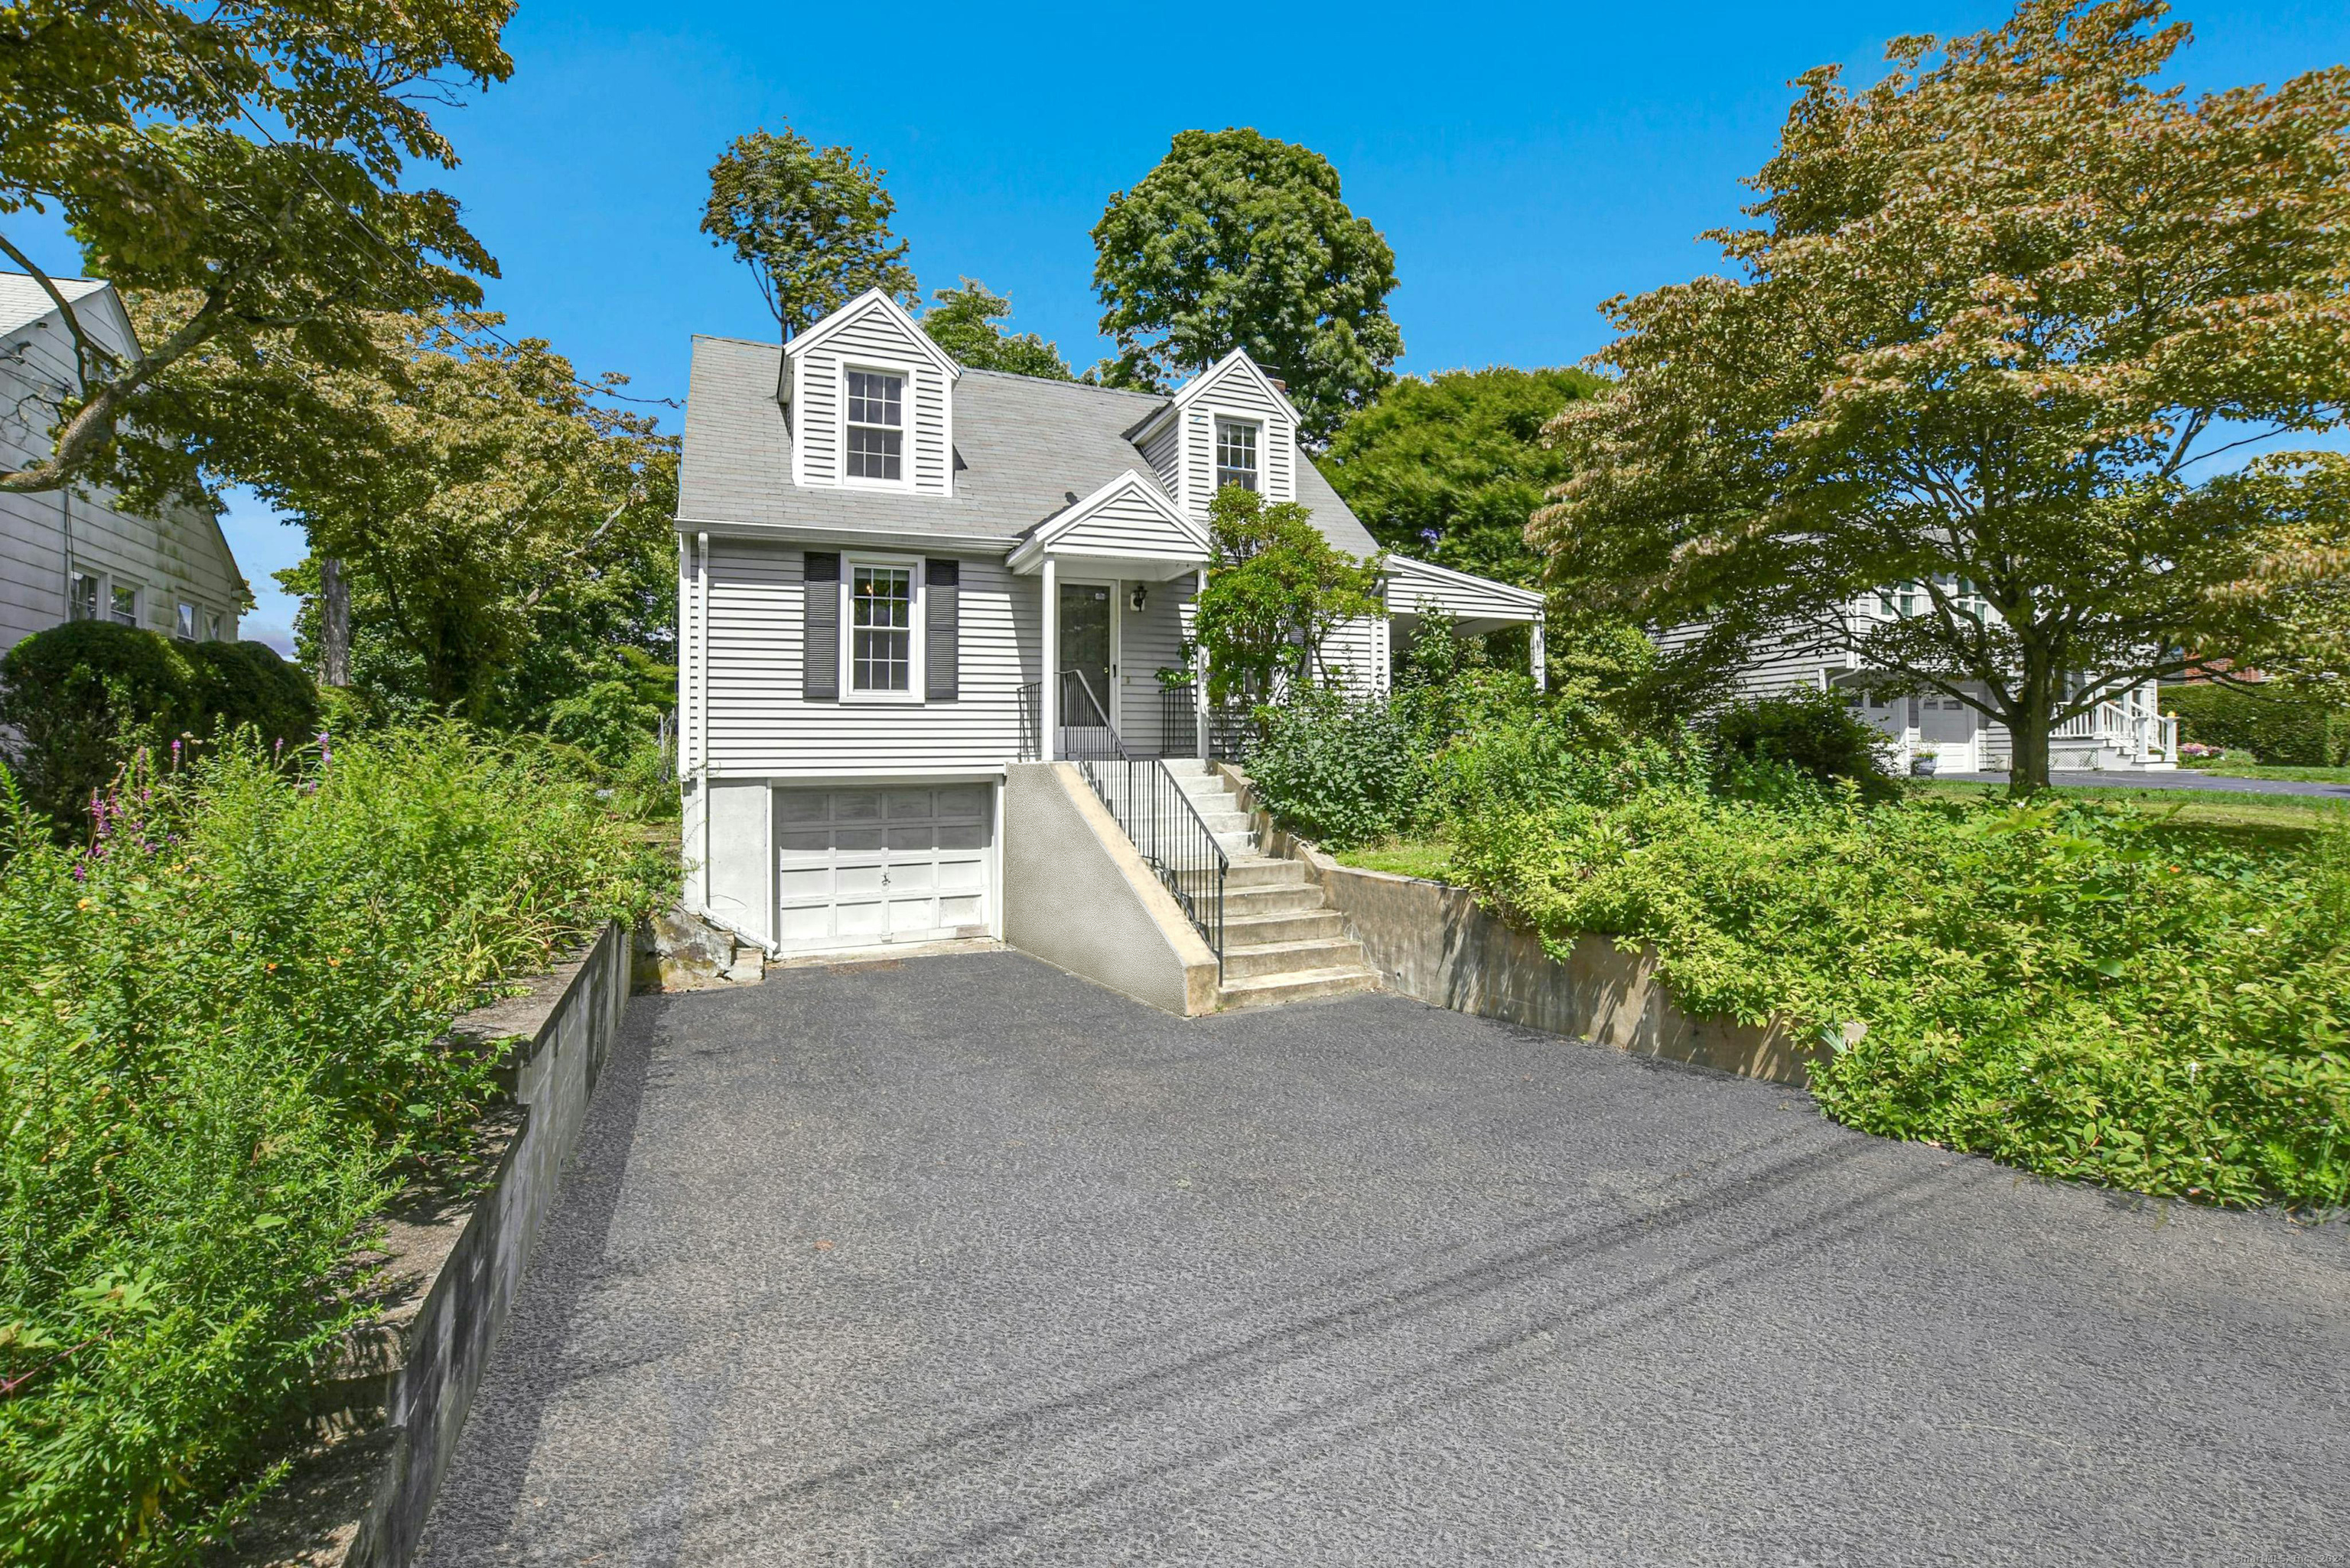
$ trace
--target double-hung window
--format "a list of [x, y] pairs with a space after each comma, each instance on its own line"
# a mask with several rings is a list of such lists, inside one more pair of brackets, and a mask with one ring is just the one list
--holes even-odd
[[175, 607], [174, 636], [182, 640], [193, 641], [197, 637], [198, 611], [195, 606], [185, 601], [178, 601]]
[[138, 626], [139, 593], [136, 587], [117, 583], [112, 586], [110, 595], [110, 618], [117, 624], [131, 627]]
[[851, 369], [847, 371], [847, 472], [848, 478], [891, 483], [902, 483], [904, 425], [903, 412], [905, 377], [898, 374]]
[[1252, 422], [1218, 419], [1215, 424], [1215, 488], [1220, 493], [1225, 487], [1235, 484], [1253, 492], [1259, 491], [1258, 426]]
[[850, 691], [858, 693], [912, 695], [915, 576], [911, 566], [852, 564], [849, 574], [850, 631], [848, 655]]
[[99, 616], [100, 587], [97, 575], [76, 571], [70, 575], [68, 594], [68, 618], [75, 621], [96, 620]]

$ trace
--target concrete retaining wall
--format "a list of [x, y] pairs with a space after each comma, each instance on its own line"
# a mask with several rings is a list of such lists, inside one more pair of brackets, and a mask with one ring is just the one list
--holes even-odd
[[504, 1065], [511, 1106], [486, 1182], [458, 1201], [396, 1208], [387, 1222], [387, 1302], [380, 1318], [349, 1342], [319, 1401], [319, 1431], [333, 1442], [238, 1534], [230, 1560], [244, 1564], [304, 1564], [307, 1568], [402, 1568], [409, 1563], [539, 1231], [551, 1208], [595, 1085], [621, 1026], [629, 991], [631, 953], [629, 934], [613, 923], [580, 959], [530, 981], [530, 992], [463, 1016], [452, 1027], [458, 1043], [477, 1044], [519, 1036]]
[[1015, 764], [1006, 770], [1002, 865], [1005, 942], [1066, 971], [1181, 1017], [1213, 1012], [1219, 1000], [1216, 959], [1073, 763]]
[[1482, 909], [1471, 891], [1439, 882], [1346, 867], [1292, 834], [1274, 827], [1269, 813], [1257, 809], [1255, 825], [1267, 852], [1302, 860], [1390, 989], [1440, 1006], [1603, 1044], [1625, 1051], [1777, 1082], [1804, 1085], [1808, 1063], [1823, 1051], [1794, 1039], [1783, 1023], [1761, 1028], [1727, 1020], [1693, 1017], [1682, 1012], [1657, 975], [1658, 960], [1652, 948], [1627, 953], [1604, 935], [1580, 935], [1564, 962], [1552, 957], [1536, 935]]

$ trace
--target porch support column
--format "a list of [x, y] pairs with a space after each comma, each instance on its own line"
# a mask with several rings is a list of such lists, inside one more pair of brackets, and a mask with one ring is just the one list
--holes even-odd
[[1544, 624], [1543, 614], [1539, 612], [1530, 624], [1530, 658], [1532, 679], [1538, 692], [1546, 690], [1546, 651]]
[[1043, 605], [1042, 639], [1042, 677], [1038, 707], [1040, 722], [1040, 759], [1048, 763], [1055, 760], [1058, 706], [1057, 655], [1058, 649], [1056, 562], [1048, 553], [1043, 557], [1041, 594]]
[[1192, 641], [1194, 653], [1196, 744], [1197, 755], [1204, 761], [1211, 755], [1211, 722], [1209, 711], [1209, 655], [1206, 646], [1198, 637], [1199, 603], [1207, 583], [1207, 571], [1204, 565], [1195, 571]]

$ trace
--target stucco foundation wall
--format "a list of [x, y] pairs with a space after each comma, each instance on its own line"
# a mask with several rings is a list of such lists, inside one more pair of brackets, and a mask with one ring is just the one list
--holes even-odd
[[1214, 957], [1072, 763], [1021, 763], [1007, 768], [1004, 788], [1002, 874], [1005, 942], [1066, 971], [1179, 1016], [1212, 1012], [1218, 1003], [1218, 970]]

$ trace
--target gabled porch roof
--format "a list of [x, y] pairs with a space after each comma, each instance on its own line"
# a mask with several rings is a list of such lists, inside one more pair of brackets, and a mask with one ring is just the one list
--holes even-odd
[[1007, 565], [1016, 575], [1040, 571], [1047, 558], [1061, 565], [1129, 579], [1161, 581], [1201, 569], [1210, 560], [1211, 544], [1205, 526], [1183, 514], [1153, 478], [1130, 468], [1034, 527], [1010, 555]]

